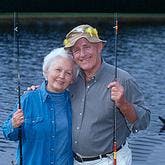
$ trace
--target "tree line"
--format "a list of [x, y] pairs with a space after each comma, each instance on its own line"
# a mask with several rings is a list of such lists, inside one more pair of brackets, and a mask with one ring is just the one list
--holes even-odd
[[163, 0], [0, 0], [0, 12], [10, 12], [14, 11], [25, 12], [37, 12], [35, 11], [42, 12], [71, 12], [117, 12], [130, 13], [128, 12], [135, 13], [164, 13], [165, 11], [165, 1]]

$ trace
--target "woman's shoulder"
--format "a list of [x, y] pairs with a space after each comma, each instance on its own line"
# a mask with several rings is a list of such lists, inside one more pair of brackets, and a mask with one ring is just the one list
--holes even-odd
[[28, 100], [26, 99], [30, 100], [28, 99], [34, 99], [40, 95], [40, 88], [36, 88], [38, 89], [27, 91], [21, 96], [22, 101], [23, 100]]

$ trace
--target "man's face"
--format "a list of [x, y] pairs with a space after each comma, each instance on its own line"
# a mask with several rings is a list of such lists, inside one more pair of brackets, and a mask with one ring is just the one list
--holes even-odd
[[80, 67], [82, 69], [86, 72], [87, 72], [91, 73], [96, 71], [99, 67], [101, 63], [101, 57], [102, 43], [92, 43], [87, 40], [88, 39], [82, 38], [80, 39], [79, 39], [71, 49], [73, 56], [73, 57], [75, 61]]

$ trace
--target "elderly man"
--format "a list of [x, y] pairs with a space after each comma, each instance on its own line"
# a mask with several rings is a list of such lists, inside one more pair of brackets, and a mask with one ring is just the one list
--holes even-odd
[[[70, 90], [72, 98], [72, 106], [73, 110], [72, 115], [73, 126], [72, 131], [74, 159], [74, 165], [84, 165], [88, 164], [93, 165], [113, 165], [113, 147], [114, 131], [116, 135], [117, 147], [117, 165], [131, 165], [132, 161], [132, 156], [131, 151], [128, 146], [127, 139], [131, 132], [137, 132], [140, 130], [146, 129], [149, 124], [150, 118], [150, 112], [145, 105], [143, 96], [134, 78], [128, 73], [118, 68], [117, 71], [117, 81], [114, 81], [115, 67], [105, 62], [101, 55], [105, 41], [101, 40], [96, 29], [89, 25], [80, 25], [71, 30], [66, 36], [63, 46], [71, 52], [76, 63], [80, 66], [81, 70], [77, 79], [71, 87]], [[116, 127], [114, 127], [114, 103], [117, 107], [116, 114]]]

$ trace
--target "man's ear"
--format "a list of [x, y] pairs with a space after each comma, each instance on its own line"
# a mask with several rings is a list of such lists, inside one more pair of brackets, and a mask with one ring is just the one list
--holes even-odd
[[99, 42], [98, 44], [97, 42], [98, 52], [100, 55], [104, 46], [102, 42]]
[[74, 78], [70, 81], [70, 85], [74, 82]]

